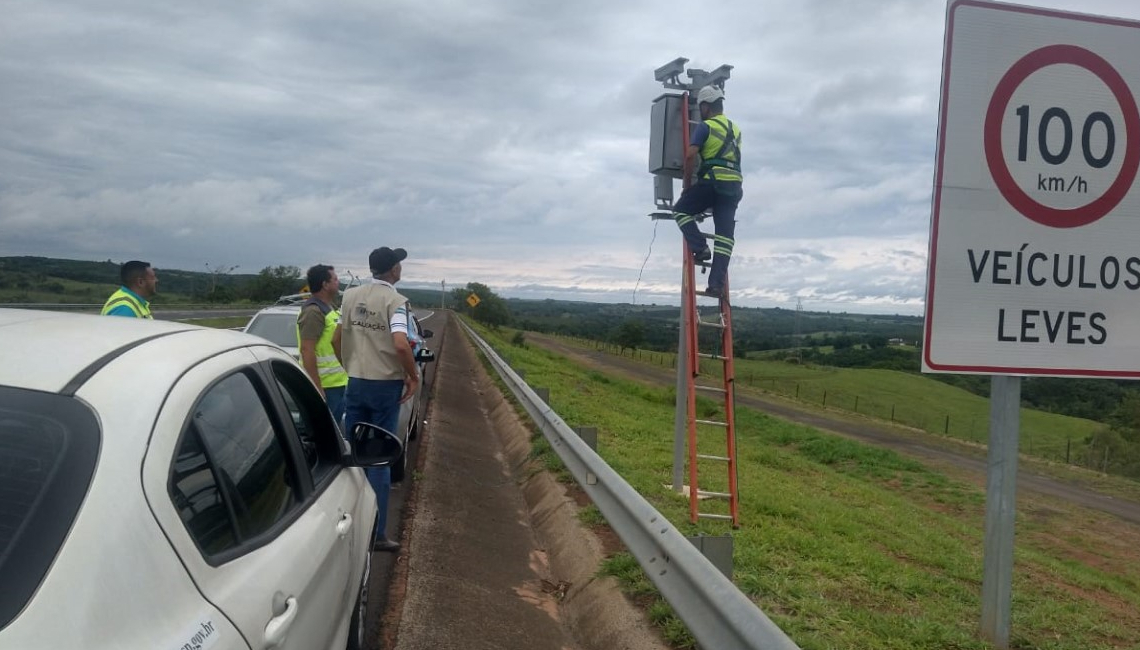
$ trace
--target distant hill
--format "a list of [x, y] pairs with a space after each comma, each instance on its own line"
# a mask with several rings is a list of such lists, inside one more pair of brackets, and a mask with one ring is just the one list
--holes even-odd
[[[732, 307], [732, 320], [735, 344], [738, 351], [766, 350], [816, 346], [848, 346], [866, 343], [877, 347], [886, 346], [892, 338], [911, 346], [917, 345], [921, 339], [923, 323], [922, 317], [899, 315], [874, 315], [802, 311], [777, 308]], [[676, 346], [679, 310], [677, 306], [610, 304], [554, 300], [534, 300], [506, 299], [516, 326], [525, 329], [603, 339], [625, 320], [640, 320], [645, 326], [645, 347], [657, 349], [670, 349]]]
[[[0, 303], [102, 303], [119, 285], [120, 261], [88, 261], [29, 256], [0, 257]], [[158, 268], [160, 298], [156, 301], [159, 305], [197, 302], [265, 304], [278, 296], [298, 292], [305, 284], [301, 269], [286, 266], [267, 269], [271, 273], [234, 273]], [[418, 306], [439, 306], [439, 291], [400, 288], [403, 293]]]

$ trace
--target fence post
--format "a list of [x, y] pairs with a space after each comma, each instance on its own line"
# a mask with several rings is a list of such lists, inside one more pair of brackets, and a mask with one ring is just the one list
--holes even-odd
[[800, 385], [797, 381], [796, 386], [795, 395], [796, 399], [799, 399]]
[[826, 406], [827, 391], [824, 388], [822, 400], [822, 406]]
[[948, 435], [948, 431], [950, 422], [950, 416], [951, 415], [947, 414], [945, 420], [944, 431], [944, 435]]
[[1066, 464], [1070, 464], [1071, 440], [1071, 439], [1067, 439], [1066, 446], [1066, 455], [1065, 460]]
[[895, 421], [895, 406], [893, 403], [891, 409], [891, 414], [890, 419], [893, 424]]
[[854, 410], [857, 414], [858, 410], [859, 400], [859, 395], [855, 396]]

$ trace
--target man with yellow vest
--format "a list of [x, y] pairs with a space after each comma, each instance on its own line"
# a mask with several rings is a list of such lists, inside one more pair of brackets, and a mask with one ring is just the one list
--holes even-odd
[[[693, 169], [699, 156], [700, 162], [696, 182], [684, 190], [674, 207], [674, 218], [681, 230], [696, 261], [703, 262], [713, 259], [705, 295], [722, 298], [729, 260], [734, 246], [735, 214], [742, 196], [741, 151], [741, 130], [723, 114], [724, 91], [717, 86], [709, 85], [700, 89], [697, 96], [698, 106], [703, 122], [692, 131], [687, 153], [687, 169]], [[714, 244], [711, 253], [697, 225], [697, 216], [712, 207], [715, 232]]]
[[153, 319], [150, 309], [149, 299], [157, 292], [157, 278], [154, 270], [148, 262], [133, 260], [123, 264], [120, 269], [120, 277], [122, 286], [109, 297], [102, 309], [101, 315], [118, 316], [137, 318]]
[[339, 319], [339, 311], [332, 306], [339, 293], [339, 279], [332, 266], [317, 264], [307, 270], [307, 281], [312, 295], [303, 305], [297, 321], [297, 335], [302, 365], [311, 379], [320, 389], [337, 424], [341, 424], [344, 414], [344, 397], [348, 376], [341, 364]]

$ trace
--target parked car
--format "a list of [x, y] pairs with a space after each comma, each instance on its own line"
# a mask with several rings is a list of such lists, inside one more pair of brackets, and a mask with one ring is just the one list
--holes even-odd
[[300, 357], [296, 332], [297, 320], [301, 308], [301, 304], [287, 304], [268, 307], [257, 312], [246, 325], [242, 331], [269, 340], [283, 349], [296, 359]]
[[[299, 358], [296, 335], [296, 323], [303, 301], [299, 296], [288, 296], [281, 299], [278, 304], [261, 310], [251, 318], [243, 331], [266, 339], [276, 344], [295, 358]], [[403, 446], [407, 441], [416, 437], [422, 417], [422, 392], [402, 405], [396, 434]], [[419, 318], [413, 314], [410, 320], [408, 334], [422, 379], [426, 374], [426, 364], [434, 360], [434, 352], [426, 347], [426, 339], [432, 338], [433, 332], [428, 329], [423, 329]], [[407, 456], [403, 454], [391, 464], [392, 482], [402, 482], [406, 473]]]
[[0, 647], [20, 650], [170, 648], [338, 650], [363, 647], [371, 546], [376, 518], [376, 499], [359, 465], [391, 462], [391, 458], [365, 458], [344, 441], [316, 389], [296, 362], [280, 348], [243, 333], [168, 322], [33, 311], [0, 309], [0, 330], [21, 344], [7, 347], [0, 372]]

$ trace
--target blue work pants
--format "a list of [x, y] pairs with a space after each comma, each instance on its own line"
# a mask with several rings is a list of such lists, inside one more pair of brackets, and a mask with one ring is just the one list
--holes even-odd
[[[380, 427], [394, 433], [398, 425], [400, 406], [399, 402], [404, 386], [403, 380], [372, 380], [350, 377], [345, 393], [345, 433], [350, 436], [353, 426], [358, 422], [366, 422]], [[367, 477], [376, 494], [378, 513], [376, 539], [387, 538], [386, 530], [388, 503], [391, 481], [390, 467], [366, 467]]]

